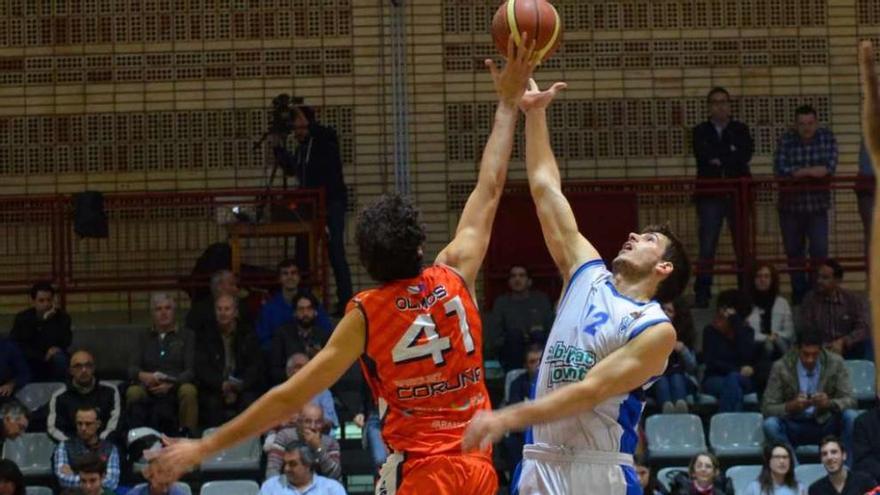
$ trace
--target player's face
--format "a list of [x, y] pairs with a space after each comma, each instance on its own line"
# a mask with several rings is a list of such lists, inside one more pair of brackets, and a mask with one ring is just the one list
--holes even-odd
[[772, 282], [772, 274], [770, 268], [765, 266], [761, 268], [756, 272], [754, 280], [755, 288], [759, 291], [764, 292], [769, 290], [771, 286]]
[[660, 263], [669, 241], [664, 235], [654, 232], [648, 232], [643, 234], [631, 233], [618, 254], [614, 261], [615, 265], [622, 264], [626, 265], [632, 270], [638, 273], [650, 273], [657, 264]]
[[697, 459], [694, 465], [694, 469], [693, 478], [697, 481], [705, 485], [713, 483], [716, 475], [716, 468], [711, 458], [701, 454]]
[[294, 266], [283, 267], [279, 272], [279, 282], [283, 289], [290, 291], [294, 291], [298, 288], [300, 281], [300, 273], [298, 267]]
[[830, 474], [835, 474], [839, 472], [846, 458], [846, 454], [841, 449], [839, 445], [835, 442], [828, 442], [821, 448], [820, 455], [821, 461], [826, 470]]
[[787, 450], [782, 447], [776, 447], [771, 451], [770, 468], [771, 472], [778, 475], [783, 475], [787, 474], [791, 467], [791, 459]]

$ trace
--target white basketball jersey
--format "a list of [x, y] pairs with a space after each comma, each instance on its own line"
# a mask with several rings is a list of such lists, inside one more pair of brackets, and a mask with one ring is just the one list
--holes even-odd
[[[618, 293], [612, 282], [612, 276], [600, 258], [583, 264], [574, 274], [559, 305], [556, 318], [546, 345], [539, 371], [535, 392], [537, 399], [560, 387], [581, 381], [594, 365], [650, 327], [669, 320], [656, 300], [645, 303], [632, 300]], [[637, 427], [644, 404], [644, 391], [656, 377], [637, 390], [610, 398], [589, 411], [559, 421], [532, 426], [533, 443], [540, 445], [613, 453], [633, 454], [638, 441]]]

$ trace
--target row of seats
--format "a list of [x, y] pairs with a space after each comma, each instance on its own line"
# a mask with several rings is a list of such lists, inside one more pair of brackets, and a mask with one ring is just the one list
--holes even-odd
[[[206, 483], [201, 487], [199, 495], [257, 495], [260, 489], [259, 485], [256, 482], [248, 480], [234, 480], [230, 481], [214, 481]], [[53, 495], [51, 488], [40, 486], [31, 486], [26, 488], [26, 495]], [[187, 495], [191, 495], [192, 493], [190, 486], [184, 483], [179, 482], [175, 484], [177, 488]], [[139, 484], [136, 488], [143, 486]]]
[[[762, 465], [741, 465], [728, 468], [725, 474], [732, 481], [735, 494], [744, 494], [749, 484], [753, 481], [757, 479], [762, 469]], [[795, 479], [805, 487], [809, 487], [814, 482], [827, 475], [826, 471], [821, 464], [801, 464], [795, 468]], [[657, 475], [658, 480], [668, 491], [671, 487], [671, 483], [675, 476], [680, 472], [688, 473], [688, 467], [668, 467], [660, 470]]]

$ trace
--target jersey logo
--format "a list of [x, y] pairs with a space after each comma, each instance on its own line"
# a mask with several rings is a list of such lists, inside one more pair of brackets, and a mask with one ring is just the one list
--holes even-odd
[[568, 345], [564, 342], [558, 341], [549, 347], [546, 352], [547, 357], [545, 361], [549, 368], [549, 375], [548, 388], [552, 388], [556, 385], [581, 381], [587, 373], [596, 363], [596, 356], [593, 351], [585, 350], [573, 345]]
[[619, 326], [618, 331], [619, 334], [622, 334], [626, 332], [632, 323], [642, 317], [645, 311], [641, 310], [642, 311], [635, 311], [623, 317]]

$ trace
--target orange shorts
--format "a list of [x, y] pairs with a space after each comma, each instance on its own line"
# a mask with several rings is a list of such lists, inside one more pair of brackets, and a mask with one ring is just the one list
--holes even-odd
[[448, 455], [432, 455], [407, 458], [403, 453], [392, 453], [380, 471], [379, 487], [376, 491], [376, 495], [494, 495], [498, 489], [498, 480], [493, 464], [483, 455], [466, 455], [462, 454]]

